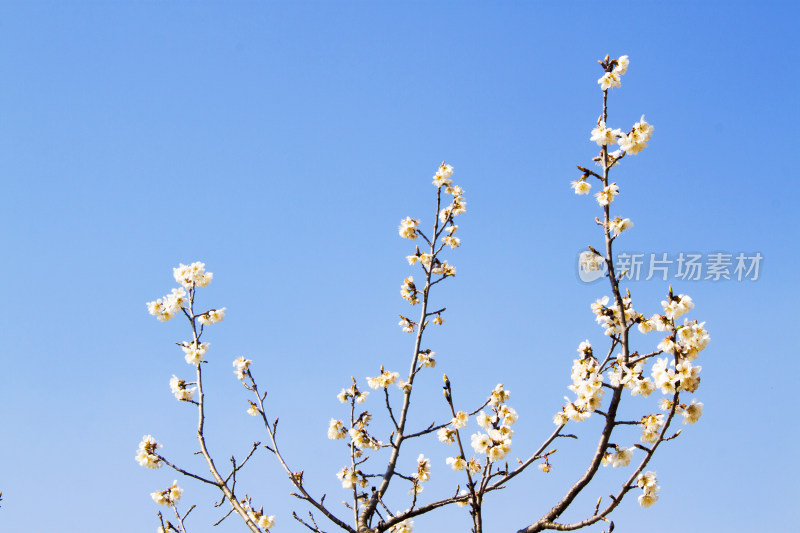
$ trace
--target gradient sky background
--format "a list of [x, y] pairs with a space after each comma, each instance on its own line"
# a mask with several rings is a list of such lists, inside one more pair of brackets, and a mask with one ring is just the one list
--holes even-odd
[[[449, 255], [458, 277], [436, 287], [432, 305], [448, 307], [445, 327], [433, 331], [425, 344], [439, 354], [437, 369], [421, 376], [412, 409], [415, 428], [446, 418], [439, 380], [446, 371], [464, 409], [479, 404], [498, 381], [504, 383], [520, 416], [511, 456], [525, 458], [552, 429], [552, 416], [562, 405], [576, 348], [581, 340], [604, 341], [588, 305], [609, 291], [604, 284], [578, 281], [576, 256], [586, 244], [600, 244], [595, 200], [571, 194], [575, 163], [589, 165], [597, 147], [588, 138], [601, 108], [597, 58], [629, 54], [632, 66], [610, 98], [610, 125], [626, 129], [644, 113], [656, 131], [648, 149], [625, 162], [614, 177], [623, 191], [613, 208], [637, 224], [618, 241], [617, 249], [647, 253], [761, 253], [764, 258], [758, 281], [674, 281], [675, 290], [695, 298], [693, 317], [706, 321], [713, 340], [701, 357], [704, 418], [662, 449], [649, 467], [659, 473], [660, 499], [652, 509], [640, 509], [633, 493], [613, 516], [619, 531], [789, 531], [798, 496], [797, 341], [798, 226], [795, 187], [800, 53], [795, 28], [800, 9], [790, 2], [569, 2], [452, 2], [443, 3], [87, 2], [3, 2], [0, 8], [0, 217], [3, 263], [0, 477], [0, 531], [155, 532], [157, 507], [148, 496], [177, 477], [166, 469], [147, 471], [133, 461], [142, 434], [154, 434], [168, 457], [201, 473], [192, 438], [197, 415], [168, 392], [169, 377], [192, 375], [175, 343], [188, 337], [184, 322], [157, 323], [143, 304], [170, 291], [174, 265], [200, 260], [216, 275], [198, 305], [228, 308], [225, 321], [208, 332], [209, 445], [221, 465], [265, 436], [245, 413], [247, 396], [232, 374], [231, 360], [242, 354], [252, 359], [289, 460], [343, 517], [351, 514], [337, 503], [347, 495], [333, 475], [345, 462], [344, 446], [325, 437], [329, 418], [346, 416], [335, 395], [350, 379], [376, 375], [379, 364], [404, 372], [414, 345], [396, 326], [398, 313], [417, 315], [398, 295], [413, 245], [397, 236], [397, 225], [408, 214], [430, 224], [435, 194], [429, 179], [443, 158], [455, 167], [454, 180], [465, 189], [469, 209], [459, 222], [463, 246]], [[488, 499], [487, 531], [514, 531], [536, 520], [575, 479], [588, 460], [599, 421], [595, 416], [581, 428], [587, 439], [560, 442], [548, 477], [535, 469]], [[289, 512], [308, 510], [286, 494], [290, 486], [267, 455], [256, 458], [238, 486], [277, 517], [276, 531], [302, 531]], [[459, 479], [443, 462], [454, 450], [430, 441], [409, 446], [401, 464], [411, 466], [420, 450], [432, 458], [434, 480], [421, 497], [423, 502], [449, 495]], [[183, 502], [199, 505], [186, 524], [191, 532], [212, 531], [214, 494], [186, 479]], [[468, 531], [466, 509], [452, 509], [417, 521], [416, 531]], [[658, 313], [668, 282], [629, 282], [637, 310]], [[596, 497], [616, 490], [620, 472], [603, 471], [568, 519], [590, 514]], [[366, 406], [380, 418], [382, 406], [375, 395]], [[243, 531], [230, 519], [214, 531]], [[643, 351], [659, 340], [636, 335]], [[406, 509], [405, 485], [392, 505]], [[642, 415], [655, 404], [634, 404]]]

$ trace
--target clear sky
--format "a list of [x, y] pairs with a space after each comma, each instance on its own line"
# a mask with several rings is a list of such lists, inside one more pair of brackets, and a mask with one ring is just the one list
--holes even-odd
[[[174, 287], [172, 267], [203, 260], [216, 279], [199, 297], [203, 307], [227, 307], [227, 318], [208, 333], [209, 445], [222, 464], [265, 436], [245, 412], [247, 396], [233, 376], [231, 361], [240, 354], [251, 358], [289, 458], [315, 492], [335, 503], [347, 496], [333, 474], [346, 463], [343, 444], [326, 439], [328, 419], [346, 415], [334, 396], [350, 379], [376, 375], [380, 364], [404, 372], [414, 345], [397, 327], [397, 314], [412, 312], [398, 294], [413, 246], [396, 234], [399, 221], [409, 215], [429, 223], [434, 209], [431, 176], [443, 158], [455, 168], [454, 180], [465, 189], [469, 209], [459, 222], [463, 246], [449, 255], [458, 276], [436, 287], [433, 305], [448, 307], [446, 324], [427, 338], [440, 364], [421, 379], [411, 417], [419, 427], [444, 418], [439, 376], [446, 371], [465, 407], [480, 403], [496, 384], [503, 381], [520, 416], [511, 456], [526, 457], [551, 430], [580, 340], [604, 341], [588, 307], [609, 288], [577, 279], [576, 258], [585, 245], [601, 243], [593, 218], [600, 213], [593, 199], [571, 194], [575, 163], [589, 165], [597, 147], [588, 138], [602, 106], [597, 58], [630, 55], [630, 69], [610, 98], [610, 124], [627, 130], [643, 113], [656, 130], [649, 148], [625, 162], [616, 178], [623, 192], [613, 206], [636, 225], [618, 241], [617, 249], [634, 253], [762, 254], [758, 280], [671, 280], [697, 303], [691, 317], [706, 321], [713, 340], [701, 357], [704, 418], [657, 454], [650, 467], [659, 472], [660, 500], [648, 510], [628, 498], [614, 516], [619, 531], [788, 532], [799, 493], [796, 405], [798, 230], [795, 190], [800, 52], [795, 28], [800, 9], [792, 2], [88, 2], [5, 2], [0, 3], [0, 234], [4, 250], [0, 358], [0, 530], [4, 532], [155, 531], [157, 507], [148, 495], [178, 477], [166, 469], [146, 471], [133, 460], [141, 435], [154, 434], [168, 457], [202, 472], [192, 441], [195, 412], [171, 397], [168, 378], [191, 372], [174, 343], [188, 337], [185, 323], [157, 323], [144, 306]], [[561, 442], [549, 476], [534, 469], [488, 500], [487, 531], [515, 531], [537, 519], [584, 467], [595, 440]], [[302, 531], [289, 511], [305, 512], [267, 455], [257, 458], [239, 486], [279, 520], [274, 531]], [[410, 465], [421, 450], [432, 458], [434, 482], [421, 498], [449, 496], [457, 478], [443, 462], [450, 450], [430, 441], [404, 453]], [[208, 531], [221, 513], [210, 508], [214, 493], [183, 479], [184, 501], [199, 505], [186, 524], [191, 532]], [[630, 281], [636, 308], [647, 314], [658, 312], [668, 281]], [[416, 531], [468, 531], [467, 510], [457, 509], [417, 521]], [[604, 472], [581, 505], [590, 512], [596, 497], [614, 491], [615, 474]], [[232, 519], [215, 530], [242, 531]], [[645, 350], [658, 339], [635, 337]], [[380, 417], [381, 405], [372, 397], [371, 411]], [[597, 430], [596, 416], [582, 430]]]

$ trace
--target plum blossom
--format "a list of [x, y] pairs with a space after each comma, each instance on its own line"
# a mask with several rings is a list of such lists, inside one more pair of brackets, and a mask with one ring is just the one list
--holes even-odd
[[683, 407], [680, 411], [683, 417], [683, 424], [694, 424], [699, 420], [703, 413], [703, 408], [704, 404], [699, 402], [694, 398], [691, 403], [687, 406]]
[[621, 136], [619, 142], [620, 148], [628, 154], [635, 155], [647, 147], [647, 143], [650, 139], [654, 130], [653, 126], [647, 123], [642, 114], [640, 121], [635, 124], [630, 133]]
[[656, 472], [648, 471], [648, 472], [639, 474], [637, 478], [637, 486], [643, 489], [643, 494], [638, 497], [639, 504], [643, 507], [651, 507], [658, 499], [657, 493], [660, 488], [657, 484]]
[[615, 468], [629, 465], [633, 456], [634, 447], [628, 448], [622, 448], [616, 447], [616, 451], [612, 453], [607, 453], [603, 455], [602, 462], [604, 466], [611, 466]]
[[164, 490], [151, 493], [151, 496], [156, 503], [160, 505], [166, 505], [164, 506], [172, 505], [180, 500], [183, 490], [177, 485], [177, 481], [174, 481], [170, 487]]
[[591, 184], [590, 184], [584, 180], [577, 180], [570, 183], [571, 186], [574, 190], [575, 194], [580, 195], [584, 195], [589, 193], [591, 189]]
[[592, 130], [590, 140], [596, 142], [598, 146], [608, 145], [612, 145], [617, 142], [617, 138], [623, 135], [622, 130], [607, 128], [604, 121], [600, 120], [597, 127]]
[[369, 387], [375, 389], [385, 388], [395, 383], [399, 377], [399, 372], [391, 372], [387, 370], [382, 369], [382, 372], [379, 376], [371, 378], [369, 377], [367, 378]]
[[179, 344], [182, 350], [184, 351], [187, 364], [194, 365], [198, 365], [205, 361], [204, 357], [210, 345], [208, 342], [200, 343], [196, 340], [190, 343], [184, 342]]
[[239, 381], [244, 380], [249, 370], [249, 367], [252, 361], [243, 357], [245, 356], [241, 356], [233, 361], [234, 373]]
[[399, 233], [401, 237], [413, 240], [417, 239], [417, 227], [419, 223], [419, 220], [413, 219], [410, 217], [406, 217], [403, 221], [402, 219], [399, 229]]
[[176, 399], [183, 401], [192, 401], [196, 387], [189, 388], [184, 380], [179, 379], [177, 376], [173, 375], [169, 382], [171, 391]]
[[619, 193], [619, 189], [616, 183], [612, 183], [601, 191], [595, 194], [596, 198], [600, 206], [606, 206], [610, 204]]
[[139, 445], [135, 459], [142, 466], [152, 469], [160, 468], [163, 464], [162, 460], [155, 454], [156, 450], [162, 447], [151, 435], [144, 435]]
[[436, 173], [433, 178], [433, 184], [439, 187], [446, 186], [450, 186], [452, 183], [451, 177], [453, 173], [453, 167], [442, 162]]
[[173, 269], [174, 279], [187, 290], [196, 287], [206, 287], [211, 281], [213, 277], [213, 273], [205, 271], [205, 264], [201, 262], [195, 262], [190, 265], [181, 264], [177, 267]]
[[341, 420], [331, 419], [329, 425], [328, 433], [327, 434], [329, 439], [343, 439], [347, 435], [347, 431], [345, 429]]
[[615, 236], [619, 235], [623, 231], [629, 229], [634, 225], [630, 218], [624, 218], [616, 217], [615, 219], [609, 222], [609, 228]]
[[448, 457], [446, 460], [446, 464], [450, 465], [453, 471], [460, 471], [466, 469], [467, 465], [467, 461], [461, 456], [456, 457]]
[[198, 320], [202, 325], [207, 326], [217, 323], [223, 320], [225, 314], [226, 308], [223, 308], [211, 310], [203, 314], [199, 315]]
[[617, 88], [621, 86], [621, 83], [619, 73], [613, 72], [606, 72], [599, 80], [598, 78], [598, 83], [603, 91], [605, 91], [611, 88]]

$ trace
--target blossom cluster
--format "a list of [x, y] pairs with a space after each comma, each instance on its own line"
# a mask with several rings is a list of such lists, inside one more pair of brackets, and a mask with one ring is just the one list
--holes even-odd
[[[449, 445], [455, 442], [456, 434], [456, 430], [466, 427], [468, 420], [468, 416], [466, 412], [462, 411], [458, 411], [449, 424], [453, 427], [441, 427], [437, 432], [437, 437], [439, 441]], [[449, 459], [447, 464], [450, 464]]]
[[[172, 289], [170, 294], [156, 300], [147, 303], [148, 312], [161, 321], [167, 321], [171, 319], [182, 310], [189, 310], [191, 303], [191, 295], [196, 287], [205, 287], [212, 281], [213, 273], [205, 271], [205, 264], [201, 262], [195, 262], [190, 265], [181, 264], [173, 270], [174, 278], [182, 287]], [[221, 321], [224, 317], [226, 308], [209, 310], [196, 316], [202, 325], [210, 325]]]
[[622, 231], [629, 229], [634, 225], [630, 218], [625, 218], [617, 217], [609, 222], [609, 228], [615, 237], [623, 232]]
[[448, 187], [452, 185], [452, 181], [451, 179], [453, 172], [453, 167], [449, 165], [444, 162], [442, 162], [436, 173], [433, 178], [433, 183], [437, 188], [441, 188], [443, 185]]
[[634, 124], [630, 132], [622, 136], [619, 140], [620, 149], [627, 154], [634, 155], [638, 153], [642, 150], [647, 147], [647, 143], [652, 136], [653, 130], [653, 126], [647, 123], [642, 114], [640, 121]]
[[683, 424], [693, 424], [697, 422], [702, 415], [704, 404], [694, 399], [689, 405], [681, 404], [677, 406], [676, 411], [683, 416]]
[[660, 431], [664, 424], [664, 414], [651, 414], [643, 417], [640, 422], [643, 430], [641, 440], [646, 443], [655, 443], [658, 439]]
[[652, 379], [643, 376], [644, 363], [640, 361], [633, 363], [625, 363], [623, 356], [620, 353], [612, 366], [615, 368], [609, 374], [609, 382], [614, 387], [621, 385], [630, 390], [633, 396], [640, 395], [647, 398], [654, 391], [656, 387]]
[[461, 245], [461, 239], [453, 235], [458, 231], [458, 226], [452, 223], [448, 228], [448, 234], [442, 238], [442, 243], [449, 246], [452, 250]]
[[[488, 404], [492, 409], [490, 415], [483, 411], [476, 416], [476, 421], [480, 427], [484, 429], [486, 433], [479, 432], [471, 435], [471, 446], [476, 453], [485, 454], [490, 462], [493, 462], [504, 459], [509, 452], [512, 441], [511, 438], [514, 432], [511, 427], [518, 419], [517, 411], [505, 404], [510, 396], [510, 391], [505, 390], [502, 384], [498, 384], [490, 395]], [[451, 464], [454, 469], [458, 469], [455, 464]], [[463, 466], [469, 466], [469, 462]]]
[[201, 262], [195, 262], [190, 265], [181, 264], [177, 267], [173, 269], [173, 274], [176, 281], [188, 290], [197, 287], [206, 287], [211, 281], [213, 277], [213, 273], [205, 271], [205, 264]]
[[345, 403], [352, 398], [357, 403], [361, 404], [365, 402], [368, 395], [370, 395], [368, 391], [364, 392], [360, 391], [355, 383], [348, 389], [342, 389], [338, 395], [337, 393], [337, 398], [341, 403]]
[[381, 369], [381, 375], [374, 377], [367, 377], [368, 386], [373, 389], [386, 388], [398, 381], [399, 376], [399, 372], [391, 372], [382, 368]]
[[441, 275], [444, 277], [451, 276], [455, 276], [456, 272], [456, 268], [449, 264], [447, 260], [443, 261], [439, 261], [438, 259], [435, 259], [431, 268], [431, 272], [434, 274]]
[[162, 447], [151, 435], [144, 435], [139, 445], [135, 459], [142, 466], [152, 469], [160, 468], [163, 464], [162, 460], [155, 454], [156, 450]]
[[417, 227], [420, 221], [407, 216], [403, 221], [402, 219], [399, 229], [399, 233], [401, 237], [413, 240], [417, 239]]
[[578, 350], [580, 356], [574, 360], [571, 374], [572, 384], [567, 388], [576, 394], [576, 398], [573, 402], [568, 399], [561, 412], [557, 413], [554, 418], [554, 424], [559, 425], [565, 424], [570, 420], [577, 422], [587, 419], [601, 404], [604, 391], [602, 387], [603, 383], [599, 361], [594, 357], [591, 345], [588, 340], [580, 344]]
[[249, 371], [249, 367], [252, 362], [251, 360], [247, 359], [243, 356], [241, 356], [233, 361], [234, 373], [238, 380], [243, 381], [248, 373]]
[[333, 440], [342, 439], [348, 434], [348, 431], [344, 428], [343, 421], [335, 419], [331, 419], [329, 425], [328, 434], [328, 438]]
[[622, 334], [625, 329], [625, 324], [628, 325], [632, 324], [633, 319], [638, 316], [632, 306], [632, 302], [630, 297], [626, 296], [622, 298], [622, 312], [618, 303], [608, 306], [609, 300], [609, 296], [604, 296], [591, 305], [591, 310], [596, 316], [595, 321], [604, 328], [606, 335], [611, 336]]
[[347, 467], [343, 467], [335, 476], [341, 481], [343, 489], [351, 489], [355, 486], [359, 486], [363, 488], [369, 484], [363, 473], [359, 470]]
[[390, 529], [390, 533], [413, 533], [414, 521], [410, 519], [406, 519], [395, 525]]
[[664, 300], [660, 303], [664, 309], [664, 314], [668, 319], [673, 320], [689, 312], [694, 306], [693, 300], [688, 295], [681, 294], [677, 296], [670, 294], [668, 300]]
[[408, 318], [401, 315], [401, 320], [397, 323], [401, 328], [403, 332], [409, 333], [413, 333], [415, 329], [415, 322]]
[[156, 316], [159, 321], [170, 321], [175, 315], [188, 306], [189, 302], [186, 292], [182, 287], [177, 289], [172, 289], [171, 293], [159, 299], [147, 303], [148, 312], [152, 315]]
[[260, 528], [267, 530], [274, 527], [275, 521], [274, 515], [266, 515], [264, 512], [262, 506], [259, 510], [255, 510], [247, 500], [242, 500], [241, 503], [245, 510], [250, 520]]
[[370, 417], [369, 413], [364, 413], [366, 417], [362, 416], [355, 423], [355, 427], [353, 427], [348, 431], [352, 444], [356, 449], [355, 456], [361, 456], [360, 450], [367, 449], [378, 450], [383, 445], [380, 441], [367, 433], [367, 428]]
[[[617, 163], [626, 155], [634, 155], [646, 148], [652, 136], [654, 128], [645, 119], [643, 114], [640, 120], [634, 124], [627, 133], [618, 128], [610, 128], [603, 117], [598, 118], [597, 126], [591, 130], [590, 140], [603, 148], [601, 156], [595, 159], [602, 167], [606, 171]], [[606, 73], [597, 81], [603, 91], [621, 86], [621, 76], [626, 73], [629, 65], [629, 57], [625, 55], [613, 60], [602, 62]], [[604, 189], [594, 195], [601, 206], [608, 206], [620, 192], [616, 183], [608, 184], [604, 181]], [[591, 174], [602, 180], [601, 176], [581, 167], [584, 172], [580, 179], [571, 182], [574, 192], [579, 195], [589, 194], [592, 186], [586, 180]], [[633, 226], [629, 219], [620, 219], [610, 222], [610, 229], [617, 235], [623, 230]], [[619, 150], [608, 152], [608, 146], [619, 145]]]
[[607, 452], [603, 455], [602, 462], [603, 466], [611, 466], [615, 468], [629, 465], [633, 457], [633, 452], [635, 448], [622, 448], [618, 446], [615, 446], [615, 450], [612, 454]]
[[[463, 189], [452, 182], [453, 168], [452, 166], [442, 162], [433, 178], [433, 184], [439, 189], [453, 197], [451, 203], [440, 210], [438, 214], [439, 221], [444, 225], [449, 223], [446, 236], [442, 237], [442, 243], [454, 249], [461, 244], [460, 238], [453, 236], [458, 229], [453, 221], [454, 217], [466, 212], [466, 203]], [[401, 221], [399, 228], [400, 236], [414, 241], [419, 233], [418, 227], [420, 220], [407, 217]], [[421, 253], [418, 249], [416, 254], [408, 257], [409, 263], [413, 265], [418, 261], [429, 269], [433, 259], [430, 254]], [[447, 267], [440, 267], [443, 271], [447, 271]], [[454, 275], [454, 271], [444, 275]]]
[[606, 206], [612, 203], [614, 199], [619, 193], [619, 188], [616, 183], [612, 183], [604, 188], [602, 191], [598, 192], [595, 196], [599, 205]]
[[413, 480], [412, 494], [417, 494], [422, 491], [422, 485], [420, 484], [430, 480], [430, 460], [424, 457], [424, 454], [419, 454], [417, 461], [417, 466], [416, 470], [411, 476]]
[[409, 276], [404, 279], [404, 283], [401, 287], [401, 296], [411, 304], [414, 305], [420, 302], [417, 296], [418, 292], [414, 283], [413, 276]]
[[453, 217], [462, 214], [466, 212], [466, 202], [463, 197], [464, 192], [462, 188], [458, 186], [447, 186], [445, 192], [453, 196], [451, 204], [441, 209], [439, 215], [439, 219], [442, 224], [452, 221]]
[[643, 489], [643, 494], [638, 497], [639, 504], [644, 507], [649, 507], [655, 503], [658, 499], [657, 492], [660, 488], [657, 484], [656, 472], [649, 471], [648, 472], [640, 474], [637, 479], [637, 486]]
[[[612, 387], [623, 386], [631, 391], [632, 395], [648, 396], [658, 388], [665, 394], [673, 394], [677, 391], [695, 392], [700, 384], [700, 367], [691, 363], [708, 344], [710, 337], [703, 323], [685, 321], [682, 326], [675, 326], [674, 319], [686, 313], [694, 307], [690, 297], [686, 295], [675, 296], [670, 293], [669, 299], [662, 302], [665, 314], [646, 318], [634, 310], [629, 295], [623, 298], [625, 326], [618, 305], [608, 306], [609, 300], [607, 296], [597, 300], [591, 307], [596, 319], [605, 329], [607, 335], [618, 335], [636, 322], [642, 334], [652, 331], [668, 331], [674, 333], [658, 344], [658, 351], [675, 355], [674, 359], [659, 358], [653, 366], [651, 374], [653, 378], [644, 376], [644, 363], [641, 359], [627, 363], [620, 353], [610, 367], [609, 382]], [[599, 362], [592, 354], [588, 339], [579, 346], [580, 357], [574, 360], [572, 372], [573, 384], [568, 388], [578, 396], [574, 402], [569, 401], [553, 419], [560, 426], [570, 420], [579, 421], [586, 419], [601, 405], [603, 380]], [[649, 415], [641, 421], [644, 442], [657, 442], [664, 415]], [[702, 414], [703, 404], [695, 402], [676, 411], [684, 416], [684, 423], [694, 423]]]
[[429, 348], [425, 350], [421, 350], [418, 354], [418, 361], [419, 367], [424, 367], [433, 368], [436, 366], [436, 362], [435, 358], [436, 352], [431, 351]]
[[[367, 411], [363, 411], [352, 423], [348, 430], [342, 421], [334, 418], [330, 419], [327, 435], [329, 439], [336, 440], [343, 439], [349, 435], [354, 457], [360, 457], [365, 449], [379, 450], [384, 444], [369, 434], [367, 428], [373, 416]], [[343, 404], [351, 399], [351, 405], [362, 403], [366, 400], [368, 393], [359, 391], [355, 383], [348, 389], [344, 389], [336, 396]], [[346, 479], [351, 479], [355, 473], [351, 471]], [[339, 477], [344, 483], [346, 478]], [[375, 379], [381, 381], [380, 377]]]
[[193, 398], [197, 387], [191, 387], [185, 381], [178, 378], [177, 376], [173, 375], [169, 382], [171, 392], [172, 392], [176, 399], [183, 401], [191, 401]]
[[226, 308], [219, 309], [213, 309], [202, 314], [198, 316], [198, 322], [205, 326], [211, 325], [222, 321], [225, 315]]
[[164, 490], [151, 493], [151, 497], [157, 504], [166, 506], [173, 505], [180, 500], [183, 490], [177, 485], [177, 481], [174, 481], [170, 487]]
[[[590, 140], [595, 142], [600, 146], [606, 146], [615, 144], [619, 144], [621, 150], [627, 154], [634, 155], [638, 153], [647, 147], [647, 143], [652, 136], [654, 128], [651, 124], [647, 123], [643, 114], [639, 121], [635, 123], [628, 133], [624, 133], [619, 129], [613, 129], [606, 127], [606, 123], [602, 120], [598, 121], [598, 126], [591, 131]], [[608, 155], [614, 160], [619, 159], [622, 154], [618, 152], [613, 152]]]
[[617, 88], [621, 86], [621, 76], [626, 73], [629, 65], [629, 59], [627, 55], [623, 55], [608, 64], [609, 70], [597, 81], [603, 91], [605, 91], [611, 88]]
[[699, 386], [700, 380], [699, 373], [702, 367], [695, 365], [688, 361], [682, 361], [676, 364], [674, 360], [670, 361], [666, 358], [659, 358], [653, 368], [652, 373], [656, 386], [659, 387], [664, 394], [673, 394], [678, 390], [684, 390], [690, 392], [695, 392]]
[[191, 365], [198, 365], [205, 361], [204, 357], [210, 345], [208, 342], [199, 342], [195, 340], [191, 342], [183, 342], [179, 344], [184, 353], [185, 361]]

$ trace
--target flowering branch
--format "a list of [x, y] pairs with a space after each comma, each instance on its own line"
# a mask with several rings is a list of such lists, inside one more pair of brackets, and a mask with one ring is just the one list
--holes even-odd
[[[692, 298], [669, 290], [666, 300], [661, 302], [664, 312], [648, 318], [634, 310], [630, 292], [620, 289], [626, 271], [616, 272], [613, 243], [634, 224], [629, 218], [612, 217], [611, 204], [621, 191], [609, 172], [627, 156], [639, 153], [652, 137], [653, 127], [642, 118], [628, 132], [607, 127], [609, 90], [620, 86], [629, 64], [627, 56], [600, 61], [604, 73], [598, 82], [603, 92], [602, 112], [590, 137], [601, 148], [593, 161], [600, 166], [600, 172], [578, 165], [581, 176], [571, 184], [576, 194], [588, 194], [595, 179], [603, 189], [594, 195], [604, 215], [593, 220], [603, 229], [603, 252], [591, 246], [581, 254], [581, 266], [586, 272], [605, 268], [612, 295], [600, 298], [590, 306], [610, 342], [606, 353], [598, 357], [588, 340], [578, 346], [579, 357], [573, 361], [570, 390], [575, 394], [553, 418], [556, 428], [528, 458], [510, 470], [507, 460], [518, 415], [508, 403], [510, 392], [499, 383], [480, 406], [472, 410], [457, 410], [453, 397], [453, 385], [445, 374], [443, 392], [452, 419], [443, 423], [434, 421], [419, 431], [410, 431], [411, 401], [417, 374], [436, 365], [435, 352], [423, 346], [423, 337], [428, 325], [443, 325], [446, 306], [429, 312], [432, 287], [456, 275], [456, 268], [441, 257], [446, 247], [454, 249], [461, 245], [454, 218], [466, 211], [462, 188], [452, 184], [453, 167], [443, 162], [432, 179], [436, 191], [436, 211], [429, 235], [418, 229], [421, 221], [407, 217], [400, 222], [399, 235], [412, 241], [420, 237], [427, 247], [406, 257], [410, 265], [419, 265], [424, 276], [419, 287], [412, 276], [405, 277], [399, 293], [410, 305], [421, 305], [417, 322], [400, 313], [400, 328], [415, 335], [407, 378], [380, 366], [379, 376], [366, 378], [370, 389], [381, 390], [391, 433], [385, 443], [369, 431], [372, 414], [359, 408], [370, 392], [360, 390], [356, 379], [336, 397], [348, 407], [349, 416], [330, 420], [327, 438], [346, 442], [349, 461], [336, 475], [352, 500], [344, 504], [352, 513], [352, 525], [325, 506], [325, 495], [313, 498], [303, 482], [303, 470], [291, 469], [277, 442], [278, 419], [266, 416], [266, 392], [261, 392], [250, 369], [251, 361], [241, 356], [233, 362], [235, 375], [253, 395], [246, 412], [260, 418], [271, 442], [263, 447], [275, 456], [295, 489], [291, 494], [309, 505], [347, 533], [412, 533], [416, 517], [447, 505], [469, 506], [473, 533], [484, 533], [483, 510], [488, 494], [503, 488], [535, 462], [544, 474], [551, 471], [557, 449], [551, 447], [557, 438], [579, 440], [576, 434], [564, 432], [567, 424], [582, 422], [596, 413], [602, 417], [599, 435], [584, 472], [545, 514], [518, 532], [572, 531], [603, 521], [613, 526], [608, 517], [632, 489], [643, 489], [637, 501], [647, 508], [658, 500], [656, 473], [645, 470], [661, 443], [677, 438], [681, 431], [666, 435], [676, 415], [682, 415], [684, 423], [695, 423], [703, 413], [702, 402], [681, 403], [681, 393], [694, 393], [700, 384], [700, 367], [691, 363], [710, 340], [703, 323], [675, 320], [693, 308]], [[141, 442], [136, 458], [141, 465], [156, 469], [164, 464], [187, 476], [217, 487], [223, 493], [218, 506], [227, 501], [232, 509], [217, 523], [234, 513], [239, 515], [252, 533], [262, 533], [274, 525], [274, 517], [254, 508], [249, 497], [236, 498], [236, 475], [262, 445], [256, 441], [242, 463], [231, 457], [231, 471], [224, 479], [219, 472], [205, 441], [205, 396], [202, 367], [209, 344], [201, 341], [206, 328], [224, 318], [225, 308], [194, 313], [196, 289], [207, 285], [212, 278], [201, 262], [173, 269], [181, 288], [148, 305], [149, 312], [164, 322], [181, 313], [191, 322], [192, 341], [178, 343], [188, 364], [195, 367], [196, 378], [192, 383], [173, 376], [169, 387], [177, 400], [195, 405], [198, 411], [197, 441], [210, 473], [210, 479], [175, 466], [156, 450], [162, 446], [147, 434]], [[464, 471], [465, 490], [458, 484], [453, 495], [426, 503], [418, 498], [431, 476], [431, 462], [420, 452], [414, 472], [400, 471], [398, 462], [404, 443], [434, 433], [444, 445], [456, 444], [457, 454], [445, 460], [454, 472]], [[628, 467], [636, 453], [639, 457], [637, 466], [604, 508], [599, 498], [590, 516], [572, 523], [561, 523], [560, 518], [594, 479], [601, 466]], [[646, 413], [640, 420], [616, 420], [626, 390], [645, 398], [658, 389], [666, 396], [660, 403], [661, 414]], [[669, 335], [653, 350], [641, 354], [632, 347], [631, 330], [635, 325], [643, 335], [656, 330]], [[410, 504], [405, 511], [391, 512], [386, 503], [391, 485], [410, 483]], [[623, 447], [611, 440], [616, 427], [642, 426], [641, 444]], [[175, 510], [178, 526], [161, 520], [163, 533], [170, 529], [184, 533], [183, 519], [174, 506], [182, 491], [175, 485], [158, 496]], [[379, 471], [370, 470], [370, 451], [389, 451], [385, 466]], [[480, 429], [469, 437], [474, 456], [468, 456], [464, 430], [473, 416]], [[311, 512], [307, 521], [294, 512], [292, 516], [312, 532], [323, 533]], [[392, 407], [391, 385], [398, 385], [403, 402]], [[644, 366], [652, 363], [651, 378], [644, 375]], [[453, 197], [449, 205], [442, 207], [445, 194]], [[656, 357], [671, 353], [672, 359]], [[620, 149], [608, 151], [616, 143]]]

